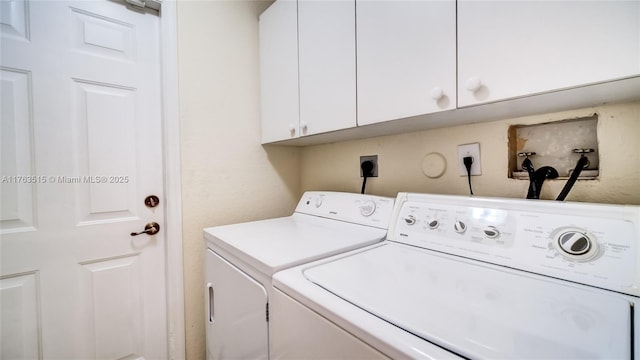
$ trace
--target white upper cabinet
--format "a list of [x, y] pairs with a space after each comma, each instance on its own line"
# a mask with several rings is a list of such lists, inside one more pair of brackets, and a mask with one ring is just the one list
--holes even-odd
[[302, 136], [349, 128], [356, 126], [356, 58], [355, 35], [355, 1], [335, 0], [299, 0], [298, 5], [299, 87], [300, 115], [300, 130]]
[[456, 108], [456, 4], [454, 0], [442, 1], [399, 1], [383, 0], [379, 1], [360, 0], [356, 1], [357, 46], [357, 94], [358, 126], [452, 109]]
[[458, 107], [496, 101], [624, 78], [640, 74], [640, 1], [480, 1], [458, 0]]
[[290, 145], [304, 145], [374, 136], [592, 106], [612, 101], [634, 101], [640, 99], [640, 0], [555, 0], [551, 1], [507, 0], [277, 0], [260, 17], [260, 50], [262, 143], [283, 142]]
[[298, 69], [297, 7], [296, 0], [278, 0], [261, 14], [259, 24], [260, 68], [262, 142], [265, 143], [299, 137]]

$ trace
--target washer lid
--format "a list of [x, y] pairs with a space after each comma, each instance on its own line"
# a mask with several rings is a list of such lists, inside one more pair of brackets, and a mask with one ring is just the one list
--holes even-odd
[[212, 248], [219, 247], [229, 252], [268, 276], [279, 270], [333, 255], [367, 245], [382, 241], [386, 234], [386, 229], [372, 227], [296, 213], [288, 217], [279, 218], [221, 226], [204, 229], [204, 237]]
[[631, 358], [631, 304], [622, 296], [610, 295], [605, 292], [477, 262], [471, 262], [400, 244], [388, 243], [386, 245], [306, 269], [303, 274], [310, 281], [365, 310], [411, 333], [461, 355], [472, 359], [573, 358]]

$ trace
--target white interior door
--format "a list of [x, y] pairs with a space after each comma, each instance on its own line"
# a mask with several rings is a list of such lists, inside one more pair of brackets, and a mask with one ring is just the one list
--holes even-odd
[[[5, 359], [109, 359], [132, 358], [162, 359], [167, 357], [167, 339], [164, 228], [156, 235], [129, 236], [131, 232], [142, 231], [146, 223], [155, 222], [164, 226], [160, 75], [159, 17], [152, 12], [134, 11], [115, 1], [90, 1], [2, 0], [1, 5], [1, 160], [2, 192], [0, 257], [0, 358]], [[144, 206], [144, 197], [154, 194], [160, 198], [160, 205], [152, 209]]]

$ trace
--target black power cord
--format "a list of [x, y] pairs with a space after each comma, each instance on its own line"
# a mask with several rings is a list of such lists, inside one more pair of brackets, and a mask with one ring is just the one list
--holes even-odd
[[467, 172], [469, 186], [470, 194], [473, 195], [472, 187], [471, 182], [471, 168], [473, 161], [473, 157], [471, 156], [467, 156], [463, 158], [463, 162]]
[[364, 194], [365, 192], [367, 178], [373, 176], [374, 163], [371, 161], [367, 160], [362, 162], [361, 165], [363, 180], [361, 191], [361, 194]]

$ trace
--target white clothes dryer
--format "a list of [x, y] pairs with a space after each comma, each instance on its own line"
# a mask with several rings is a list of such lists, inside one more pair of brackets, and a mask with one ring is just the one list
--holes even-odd
[[292, 216], [208, 228], [204, 229], [205, 247], [205, 292], [207, 359], [266, 359], [269, 355], [268, 323], [270, 319], [269, 302], [272, 285], [272, 276], [276, 271], [380, 242], [385, 238], [393, 208], [393, 198], [338, 192], [306, 192], [300, 200]]
[[345, 348], [367, 345], [392, 358], [433, 359], [461, 358], [476, 359], [640, 359], [640, 236], [640, 206], [630, 206], [399, 193], [397, 198], [387, 241], [333, 257], [285, 270], [274, 275], [273, 314], [271, 348], [273, 358], [344, 358], [331, 344], [340, 343]]

